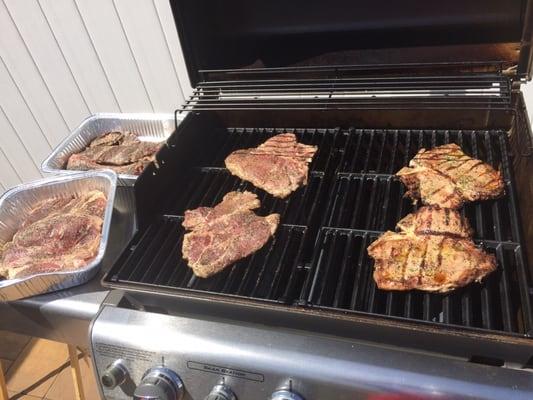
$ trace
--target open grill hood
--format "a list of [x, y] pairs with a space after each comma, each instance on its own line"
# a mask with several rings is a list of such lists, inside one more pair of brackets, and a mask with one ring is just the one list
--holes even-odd
[[231, 80], [238, 80], [250, 75], [239, 75], [245, 69], [248, 74], [254, 70], [286, 71], [303, 66], [312, 68], [357, 66], [357, 74], [361, 74], [361, 70], [375, 69], [392, 71], [400, 65], [403, 72], [416, 64], [416, 73], [420, 72], [420, 64], [430, 64], [457, 71], [481, 71], [494, 70], [507, 71], [520, 78], [531, 77], [531, 39], [533, 35], [533, 8], [530, 0], [455, 0], [435, 2], [377, 0], [371, 1], [336, 0], [325, 2], [318, 0], [273, 1], [239, 0], [220, 1], [202, 0], [171, 0], [172, 9], [178, 30], [192, 86], [200, 82], [220, 79], [220, 73], [231, 71]]
[[[139, 231], [103, 280], [104, 286], [129, 291], [151, 307], [185, 310], [194, 315], [205, 315], [381, 342], [473, 359], [480, 354], [498, 366], [510, 362], [522, 366], [529, 365], [533, 355], [532, 275], [526, 259], [520, 225], [519, 200], [528, 199], [531, 143], [522, 98], [514, 89], [513, 80], [527, 76], [531, 65], [530, 40], [532, 3], [524, 1], [453, 1], [430, 4], [408, 0], [403, 2], [317, 1], [239, 1], [171, 0], [194, 93], [178, 111], [190, 111], [158, 154], [157, 165], [151, 164], [136, 182], [135, 191]], [[491, 203], [473, 204], [463, 209], [476, 229], [475, 241], [497, 257], [499, 270], [484, 281], [446, 295], [426, 293], [393, 293], [379, 290], [371, 278], [372, 264], [366, 254], [366, 246], [413, 209], [393, 173], [410, 161], [419, 149], [457, 142], [466, 152], [504, 171], [507, 196]], [[261, 197], [261, 215], [277, 212], [283, 216], [278, 235], [263, 249], [209, 279], [196, 279], [181, 257], [182, 221], [185, 210], [217, 204], [230, 190], [253, 190]], [[286, 200], [276, 199], [229, 174], [222, 161], [232, 150], [256, 146], [276, 133], [293, 130], [302, 142], [318, 145], [319, 151], [310, 168], [310, 184]], [[533, 236], [533, 224], [529, 224], [527, 237]]]

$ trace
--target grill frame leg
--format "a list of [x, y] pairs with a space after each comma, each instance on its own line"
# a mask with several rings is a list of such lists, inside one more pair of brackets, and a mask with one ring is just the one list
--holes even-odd
[[76, 346], [68, 344], [68, 350], [70, 361], [70, 367], [73, 381], [75, 396], [75, 400], [85, 400], [85, 394], [84, 394], [82, 378], [80, 365], [78, 355], [78, 350]]
[[8, 392], [7, 390], [7, 386], [4, 373], [3, 368], [2, 362], [0, 360], [0, 400], [9, 400]]

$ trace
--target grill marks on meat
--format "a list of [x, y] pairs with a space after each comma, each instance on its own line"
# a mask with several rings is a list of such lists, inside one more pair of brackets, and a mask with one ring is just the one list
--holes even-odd
[[280, 218], [279, 214], [271, 214], [265, 217], [258, 216], [252, 211], [260, 207], [260, 202], [255, 194], [247, 191], [243, 192], [231, 192], [225, 195], [222, 202], [214, 207], [203, 207], [186, 211], [183, 226], [187, 230], [193, 231], [184, 235], [182, 248], [183, 258], [187, 260], [195, 275], [202, 278], [210, 277], [239, 260], [252, 254], [264, 246], [269, 239], [273, 236], [278, 226]]
[[467, 239], [459, 239], [436, 235], [412, 235], [401, 233], [396, 233], [388, 231], [371, 245], [368, 250], [371, 257], [375, 259], [374, 279], [381, 290], [410, 290], [415, 289], [433, 292], [447, 292], [456, 288], [464, 286], [474, 281], [478, 281], [495, 269], [495, 260], [493, 256], [484, 252], [475, 246], [473, 242]]
[[421, 208], [414, 213], [409, 214], [397, 223], [397, 228], [402, 232], [407, 234], [422, 235], [442, 235], [461, 238], [471, 238], [473, 231], [467, 220], [461, 216], [461, 214], [454, 210], [429, 206]]
[[[187, 230], [193, 231], [184, 235], [182, 250], [183, 256], [197, 277], [205, 278], [214, 275], [235, 262], [252, 254], [264, 246], [267, 241], [273, 236], [280, 222], [280, 214], [273, 214], [263, 217], [257, 215], [252, 211], [260, 207], [260, 202], [254, 193], [246, 192], [231, 192], [225, 195], [222, 202], [214, 207], [202, 207], [186, 211], [183, 226]], [[269, 139], [255, 148], [236, 150], [225, 159], [225, 165], [231, 173], [277, 197], [284, 198], [307, 183], [309, 165], [318, 147], [298, 143], [293, 133], [283, 133]]]
[[459, 208], [464, 202], [491, 199], [501, 196], [504, 192], [504, 184], [500, 172], [480, 160], [474, 159], [466, 155], [458, 145], [452, 143], [437, 147], [430, 150], [421, 149], [410, 162], [408, 167], [402, 168], [397, 174], [408, 189], [407, 195], [416, 200], [420, 198], [423, 204], [440, 206], [446, 208]]
[[488, 274], [496, 269], [496, 261], [493, 255], [487, 253], [475, 246], [470, 237], [472, 231], [468, 224], [457, 211], [432, 207], [423, 207], [416, 212], [407, 216], [398, 223], [399, 232], [386, 232], [368, 247], [368, 254], [375, 260], [374, 279], [379, 288], [385, 290], [408, 290], [415, 289], [433, 292], [447, 292], [456, 288], [465, 286], [474, 281], [479, 281]]
[[70, 271], [82, 268], [86, 265], [97, 255], [100, 242], [104, 211], [106, 204], [106, 198], [103, 192], [97, 191], [90, 191], [82, 196], [66, 198], [45, 200], [37, 205], [30, 213], [27, 218], [13, 237], [12, 241], [5, 244], [0, 259], [0, 274], [8, 279], [20, 278], [40, 273], [60, 271]]
[[309, 164], [318, 148], [314, 146], [298, 143], [294, 134], [290, 133], [284, 133], [272, 137], [256, 148], [243, 149], [232, 152], [225, 160], [225, 165], [231, 173], [242, 179], [250, 182], [255, 186], [279, 198], [284, 198], [300, 187], [307, 184]]
[[161, 143], [147, 142], [140, 141], [137, 136], [129, 132], [109, 132], [91, 141], [86, 149], [69, 157], [66, 168], [70, 170], [76, 170], [111, 169], [118, 173], [136, 175], [140, 175], [149, 163], [153, 161]]
[[484, 162], [467, 156], [457, 144], [448, 144], [428, 150], [422, 148], [410, 162], [408, 167], [402, 168], [397, 174], [408, 189], [407, 195], [430, 206], [422, 208], [399, 221], [397, 225], [399, 232], [386, 232], [368, 247], [368, 253], [375, 261], [374, 279], [380, 289], [391, 290], [408, 290], [415, 289], [438, 292], [446, 292], [479, 280], [496, 269], [495, 257], [476, 247], [471, 238], [473, 232], [469, 224], [455, 209], [461, 207], [464, 202], [482, 200], [498, 197], [504, 193], [504, 183], [500, 173]]

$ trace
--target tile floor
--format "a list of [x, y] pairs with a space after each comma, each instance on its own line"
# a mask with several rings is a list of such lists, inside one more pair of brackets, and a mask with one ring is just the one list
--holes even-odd
[[[75, 399], [74, 389], [70, 367], [67, 344], [0, 331], [0, 361], [4, 370], [10, 400], [71, 400]], [[99, 400], [98, 391], [89, 358], [81, 358], [80, 363], [86, 400]]]

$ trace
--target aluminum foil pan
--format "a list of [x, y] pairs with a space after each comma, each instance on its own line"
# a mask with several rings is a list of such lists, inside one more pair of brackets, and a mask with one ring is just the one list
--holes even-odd
[[105, 210], [100, 244], [97, 255], [85, 268], [74, 271], [44, 273], [19, 279], [5, 280], [0, 281], [0, 301], [9, 301], [79, 285], [89, 281], [98, 271], [107, 245], [115, 194], [117, 175], [111, 171], [89, 171], [80, 173], [72, 173], [67, 176], [62, 176], [42, 179], [34, 182], [20, 185], [6, 192], [0, 199], [0, 243], [9, 242], [36, 203], [49, 198], [59, 198], [74, 195], [80, 195], [92, 190], [99, 190], [105, 193], [107, 197], [107, 202]]
[[[174, 114], [132, 114], [110, 113], [99, 113], [91, 116], [83, 121], [78, 128], [57, 146], [53, 151], [43, 162], [41, 166], [41, 170], [46, 173], [59, 174], [70, 174], [76, 171], [64, 169], [70, 155], [82, 151], [95, 138], [100, 135], [110, 131], [129, 131], [137, 135], [141, 141], [165, 141], [175, 130]], [[133, 186], [138, 176], [133, 175], [123, 174], [118, 174], [118, 180], [117, 184], [120, 186]]]

